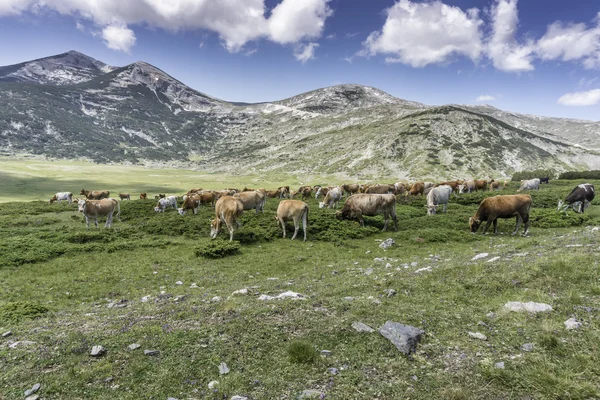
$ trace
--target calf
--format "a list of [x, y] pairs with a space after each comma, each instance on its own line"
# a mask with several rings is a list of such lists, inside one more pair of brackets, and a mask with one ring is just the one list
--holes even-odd
[[108, 198], [109, 199], [95, 200], [79, 200], [78, 204], [79, 208], [79, 211], [83, 213], [86, 219], [87, 228], [89, 228], [89, 223], [91, 219], [93, 219], [96, 227], [98, 227], [98, 217], [107, 216], [105, 227], [112, 227], [113, 214], [116, 209], [117, 213], [117, 217], [120, 222], [120, 207], [119, 203], [116, 199]]
[[244, 207], [244, 210], [250, 210], [255, 209], [257, 215], [259, 211], [264, 212], [265, 196], [263, 193], [256, 191], [252, 192], [249, 191], [245, 192], [236, 193], [233, 197], [238, 198], [242, 203]]
[[210, 238], [215, 239], [222, 229], [222, 223], [225, 223], [230, 233], [230, 241], [232, 241], [235, 229], [242, 225], [238, 222], [238, 219], [243, 214], [244, 206], [240, 200], [240, 199], [230, 196], [223, 196], [216, 202], [215, 209], [215, 219], [211, 221], [211, 229]]
[[139, 197], [139, 198], [143, 200], [147, 199], [147, 193], [141, 193]]
[[392, 217], [395, 229], [398, 229], [396, 213], [396, 197], [392, 194], [356, 194], [349, 197], [346, 201], [341, 211], [336, 212], [336, 218], [340, 220], [347, 219], [357, 219], [362, 226], [365, 227], [363, 216], [374, 216], [380, 214], [384, 215], [385, 222], [382, 231], [386, 231], [390, 216]]
[[518, 231], [522, 222], [524, 222], [524, 229], [523, 236], [527, 235], [529, 227], [529, 216], [532, 200], [530, 195], [518, 194], [520, 195], [500, 195], [484, 199], [480, 204], [478, 209], [475, 215], [469, 219], [470, 229], [472, 233], [476, 233], [483, 221], [488, 221], [482, 234], [485, 234], [493, 222], [494, 228], [494, 233], [497, 234], [497, 218], [510, 218], [516, 216], [516, 226], [511, 235], [515, 235]]
[[128, 193], [119, 193], [119, 198], [122, 200], [131, 200], [130, 198], [130, 194]]
[[342, 189], [339, 187], [335, 187], [333, 188], [327, 192], [323, 201], [319, 203], [319, 208], [325, 208], [323, 207], [331, 208], [335, 208], [342, 197]]
[[443, 205], [443, 212], [446, 212], [447, 205], [449, 201], [450, 196], [453, 191], [452, 187], [448, 185], [442, 185], [431, 189], [427, 196], [427, 215], [436, 215], [437, 208], [440, 204]]
[[155, 212], [164, 212], [167, 207], [171, 207], [175, 209], [177, 209], [177, 197], [175, 196], [167, 196], [169, 197], [161, 198], [159, 199], [154, 209]]
[[591, 184], [587, 183], [585, 184], [581, 184], [575, 187], [565, 199], [564, 201], [559, 201], [558, 206], [558, 211], [566, 211], [571, 204], [576, 212], [584, 213], [584, 211], [595, 197], [595, 187]]
[[526, 180], [522, 180], [521, 183], [520, 188], [516, 191], [535, 190], [539, 190], [540, 180], [539, 178], [533, 178], [535, 179]]
[[308, 220], [309, 206], [304, 202], [297, 200], [284, 200], [280, 202], [277, 210], [276, 219], [281, 226], [283, 231], [283, 238], [286, 238], [286, 222], [293, 219], [294, 227], [294, 234], [291, 239], [294, 240], [299, 230], [299, 223], [301, 219], [304, 233], [304, 241], [306, 241], [306, 232], [308, 224]]
[[72, 196], [74, 195], [70, 192], [58, 192], [48, 201], [51, 203], [55, 202], [53, 201], [58, 201], [59, 203], [64, 200], [68, 201], [69, 204], [72, 204], [73, 200]]

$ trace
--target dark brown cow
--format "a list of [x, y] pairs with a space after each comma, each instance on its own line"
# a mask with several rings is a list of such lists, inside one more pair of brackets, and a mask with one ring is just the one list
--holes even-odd
[[139, 197], [139, 198], [144, 200], [147, 199], [147, 193], [141, 193]]
[[129, 193], [119, 193], [119, 198], [122, 200], [131, 200], [130, 195]]
[[392, 217], [396, 231], [398, 229], [396, 213], [396, 198], [394, 194], [356, 194], [348, 197], [341, 211], [336, 212], [336, 218], [341, 220], [346, 219], [357, 219], [363, 227], [365, 226], [363, 216], [374, 216], [380, 214], [384, 215], [385, 222], [382, 231], [386, 230], [388, 225], [390, 216]]
[[409, 194], [407, 195], [423, 195], [425, 190], [425, 183], [423, 182], [416, 182], [412, 184], [410, 189], [407, 193]]
[[488, 221], [482, 234], [485, 234], [493, 222], [494, 228], [494, 233], [497, 234], [497, 218], [509, 218], [517, 216], [516, 227], [512, 234], [515, 235], [518, 231], [522, 222], [524, 222], [524, 229], [523, 236], [527, 235], [529, 227], [529, 214], [532, 202], [531, 196], [522, 194], [516, 195], [500, 195], [484, 199], [480, 204], [478, 209], [475, 215], [469, 219], [469, 223], [471, 232], [475, 233], [483, 221]]
[[485, 191], [487, 188], [488, 184], [487, 180], [474, 180], [475, 184], [475, 191], [482, 190], [480, 191]]
[[110, 192], [106, 190], [104, 191], [91, 191], [83, 189], [80, 191], [80, 195], [85, 195], [88, 200], [99, 200], [107, 198], [111, 197], [110, 196]]
[[366, 189], [365, 193], [370, 194], [387, 194], [392, 192], [394, 187], [386, 184], [382, 184], [384, 185], [377, 184]]
[[446, 185], [450, 186], [454, 192], [458, 192], [458, 187], [461, 183], [461, 181], [457, 180], [453, 181], [448, 181], [439, 183], [435, 185], [437, 187], [441, 186]]

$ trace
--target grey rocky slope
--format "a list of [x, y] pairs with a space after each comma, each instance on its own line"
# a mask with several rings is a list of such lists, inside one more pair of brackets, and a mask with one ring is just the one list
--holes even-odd
[[316, 90], [279, 101], [256, 104], [231, 103], [214, 98], [192, 89], [150, 64], [139, 62], [120, 68], [110, 67], [74, 51], [62, 55], [34, 61], [38, 65], [53, 65], [53, 74], [29, 75], [14, 71], [31, 70], [27, 63], [0, 68], [0, 149], [5, 153], [29, 153], [61, 158], [83, 158], [101, 162], [169, 162], [222, 172], [252, 172], [271, 171], [307, 175], [334, 174], [365, 179], [378, 176], [447, 178], [486, 175], [498, 177], [520, 170], [540, 168], [569, 169], [600, 168], [600, 124], [596, 122], [540, 117], [505, 112], [488, 106], [429, 106], [396, 98], [378, 89], [352, 84], [340, 85]]

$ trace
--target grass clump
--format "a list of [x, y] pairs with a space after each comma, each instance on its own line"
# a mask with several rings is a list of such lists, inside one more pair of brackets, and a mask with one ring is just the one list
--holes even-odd
[[209, 241], [203, 245], [196, 248], [195, 253], [196, 257], [217, 258], [221, 258], [237, 253], [241, 247], [240, 242], [236, 241], [229, 241], [217, 239]]
[[49, 311], [49, 309], [41, 304], [25, 301], [18, 301], [16, 302], [10, 302], [0, 306], [0, 321], [6, 323], [11, 322], [13, 323], [18, 322], [24, 319], [33, 319], [42, 315]]
[[305, 341], [294, 341], [288, 346], [287, 351], [289, 358], [292, 363], [301, 364], [311, 364], [315, 362], [317, 358], [317, 353], [311, 344]]

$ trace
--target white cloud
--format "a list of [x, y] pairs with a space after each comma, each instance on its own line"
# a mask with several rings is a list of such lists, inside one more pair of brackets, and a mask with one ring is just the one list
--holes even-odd
[[578, 87], [582, 88], [586, 88], [592, 86], [598, 79], [598, 77], [590, 78], [588, 79], [584, 77], [583, 77], [579, 80], [578, 85]]
[[85, 26], [81, 23], [77, 21], [76, 24], [76, 29], [80, 31], [85, 33], [86, 31], [86, 30]]
[[512, 72], [530, 71], [534, 69], [532, 62], [535, 48], [534, 43], [530, 42], [522, 45], [515, 39], [518, 23], [517, 0], [498, 0], [493, 6], [491, 11], [492, 25], [492, 34], [487, 44], [487, 52], [495, 67], [501, 71]]
[[319, 47], [319, 44], [313, 42], [305, 45], [298, 45], [294, 51], [294, 56], [297, 60], [302, 62], [303, 64], [307, 61], [314, 58], [314, 52], [315, 48]]
[[493, 96], [489, 95], [481, 95], [477, 97], [475, 101], [478, 102], [491, 102], [496, 100], [497, 99]]
[[594, 105], [600, 103], [600, 89], [594, 89], [589, 91], [568, 93], [562, 96], [558, 99], [558, 103], [569, 106], [587, 106]]
[[559, 59], [563, 61], [569, 61], [582, 59], [586, 59], [596, 56], [600, 53], [600, 25], [588, 30], [586, 24], [581, 23], [577, 24], [567, 24], [557, 21], [548, 26], [547, 31], [543, 37], [537, 43], [537, 52], [540, 57], [545, 60]]
[[464, 55], [476, 62], [479, 58], [483, 47], [481, 37], [480, 27], [484, 22], [479, 18], [477, 9], [470, 9], [465, 12], [458, 7], [449, 6], [438, 0], [425, 3], [415, 3], [409, 0], [401, 0], [386, 10], [387, 17], [382, 29], [371, 33], [363, 43], [363, 49], [358, 55], [368, 56], [385, 53], [387, 62], [399, 62], [416, 67], [423, 67], [429, 64], [446, 62], [456, 55]]
[[136, 41], [135, 33], [124, 25], [109, 25], [102, 30], [102, 36], [108, 48], [129, 53]]
[[142, 25], [158, 28], [173, 32], [183, 30], [208, 30], [218, 34], [225, 48], [231, 52], [239, 52], [247, 42], [263, 38], [282, 44], [297, 43], [303, 40], [314, 40], [322, 35], [326, 19], [333, 14], [328, 5], [329, 0], [282, 0], [272, 11], [268, 18], [264, 0], [115, 0], [0, 0], [0, 16], [17, 15], [27, 11], [41, 13], [45, 11], [52, 11], [91, 21], [101, 28], [119, 25], [125, 26]]

